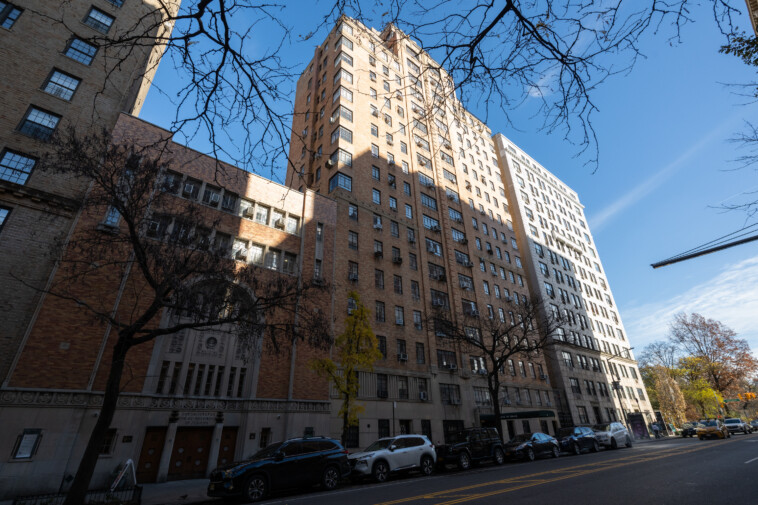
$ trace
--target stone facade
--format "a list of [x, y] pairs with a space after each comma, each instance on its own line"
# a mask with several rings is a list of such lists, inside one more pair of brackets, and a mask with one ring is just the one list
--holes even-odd
[[525, 269], [534, 293], [545, 301], [544, 308], [561, 316], [566, 322], [563, 329], [555, 335], [554, 342], [548, 353], [548, 366], [553, 382], [565, 399], [560, 408], [561, 423], [565, 425], [607, 422], [615, 420], [627, 421], [629, 414], [643, 413], [648, 423], [653, 421], [653, 413], [625, 330], [593, 239], [578, 195], [503, 135], [498, 133], [494, 138], [519, 242], [523, 247], [522, 255]]

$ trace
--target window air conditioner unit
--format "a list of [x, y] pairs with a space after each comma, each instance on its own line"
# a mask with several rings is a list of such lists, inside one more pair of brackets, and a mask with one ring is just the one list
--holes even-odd
[[329, 120], [330, 124], [334, 124], [336, 122], [337, 118], [336, 116], [331, 116]]
[[394, 181], [389, 181], [388, 183], [390, 187], [395, 188], [396, 188], [396, 182]]
[[474, 263], [469, 261], [467, 261], [462, 264], [465, 266], [470, 268], [474, 266]]
[[183, 194], [189, 196], [193, 195], [195, 191], [195, 185], [192, 183], [186, 183], [183, 190]]
[[255, 214], [255, 210], [252, 206], [244, 209], [242, 213], [244, 217], [249, 218], [253, 218]]
[[358, 281], [358, 274], [354, 273], [350, 273], [348, 277], [349, 280], [352, 281]]
[[155, 221], [149, 221], [148, 224], [146, 234], [150, 237], [157, 237], [159, 234], [159, 230], [160, 226], [159, 222]]
[[548, 376], [545, 374], [540, 374], [539, 378], [541, 379], [539, 380], [547, 380]]
[[398, 361], [407, 361], [408, 359], [408, 355], [405, 353], [398, 353], [397, 357]]
[[454, 371], [458, 369], [457, 364], [453, 363], [449, 363], [445, 365], [446, 368], [452, 371]]
[[387, 144], [391, 146], [392, 144], [393, 146], [393, 141], [391, 140], [387, 140]]
[[314, 159], [320, 159], [322, 155], [320, 154], [322, 153], [317, 153], [315, 154], [314, 155]]
[[485, 369], [478, 369], [477, 372], [480, 375], [487, 375], [488, 373], [489, 372]]
[[458, 241], [458, 242], [463, 245], [466, 245], [468, 242], [469, 241], [465, 238], [463, 238]]
[[210, 202], [211, 203], [215, 204], [219, 203], [220, 199], [220, 194], [216, 193], [212, 193], [209, 198]]
[[280, 218], [274, 221], [274, 226], [275, 228], [284, 229], [284, 220]]
[[491, 249], [487, 249], [487, 253], [491, 255], [493, 254], [493, 250]]
[[376, 230], [381, 230], [383, 228], [382, 225], [382, 224], [377, 223], [373, 225], [373, 228]]
[[379, 115], [378, 110], [375, 109], [371, 111], [371, 113], [373, 116], [378, 117]]
[[302, 136], [307, 136], [307, 129], [304, 129], [302, 133]]
[[450, 150], [452, 148], [450, 143], [445, 143], [443, 144], [446, 149]]
[[238, 249], [235, 254], [235, 258], [239, 260], [246, 261], [248, 252], [247, 249]]
[[403, 258], [399, 256], [395, 256], [392, 258], [392, 262], [395, 264], [402, 264]]
[[378, 250], [376, 251], [374, 251], [374, 256], [375, 258], [379, 258], [383, 257], [383, 252]]
[[419, 399], [422, 401], [428, 401], [428, 396], [427, 392], [423, 391], [420, 391], [419, 394]]
[[420, 147], [423, 145], [421, 141], [419, 140], [417, 140], [416, 143], [417, 146]]
[[410, 237], [409, 236], [408, 241], [410, 244], [414, 244], [416, 243], [416, 239], [414, 237]]
[[394, 166], [395, 164], [395, 163], [394, 159], [390, 159], [389, 158], [388, 163], [390, 166]]

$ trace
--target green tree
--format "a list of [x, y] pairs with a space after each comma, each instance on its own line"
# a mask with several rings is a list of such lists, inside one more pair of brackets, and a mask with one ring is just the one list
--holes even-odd
[[378, 347], [378, 342], [369, 322], [369, 310], [363, 305], [357, 292], [351, 291], [348, 295], [355, 307], [345, 321], [345, 331], [335, 339], [334, 346], [337, 351], [337, 361], [330, 358], [317, 359], [312, 362], [312, 367], [320, 376], [329, 378], [335, 385], [343, 401], [339, 413], [343, 421], [341, 440], [345, 444], [349, 427], [357, 425], [358, 421], [358, 416], [365, 408], [356, 402], [360, 387], [359, 376], [359, 370], [373, 370], [373, 365], [382, 355]]
[[674, 379], [668, 369], [659, 365], [652, 368], [653, 381], [659, 408], [665, 418], [680, 426], [685, 420], [686, 403], [682, 392], [678, 384]]

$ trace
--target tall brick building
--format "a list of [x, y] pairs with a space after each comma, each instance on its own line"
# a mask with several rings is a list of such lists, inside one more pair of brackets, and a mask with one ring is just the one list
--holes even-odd
[[[425, 315], [444, 307], [462, 325], [462, 317], [498, 318], [504, 321], [529, 298], [530, 293], [491, 134], [487, 126], [463, 108], [454, 95], [452, 79], [420, 47], [391, 24], [380, 33], [344, 16], [317, 50], [297, 85], [287, 184], [294, 188], [310, 188], [337, 200], [337, 249], [341, 251], [335, 265], [335, 314], [338, 333], [350, 308], [347, 292], [356, 289], [373, 314], [373, 328], [384, 356], [372, 373], [361, 374], [360, 402], [367, 408], [347, 444], [362, 447], [379, 437], [402, 432], [422, 432], [438, 443], [460, 427], [483, 423], [492, 412], [491, 398], [482, 374], [486, 366], [483, 357], [463, 348], [437, 328], [428, 326]], [[499, 399], [508, 420], [504, 425], [508, 436], [527, 431], [556, 432], [555, 402], [543, 357], [514, 359], [502, 373], [507, 386]], [[340, 433], [340, 419], [333, 418], [332, 434]], [[337, 411], [340, 400], [334, 396], [333, 412]]]
[[563, 317], [567, 324], [555, 335], [554, 344], [548, 351], [548, 366], [553, 383], [565, 400], [559, 404], [562, 425], [596, 423], [618, 420], [627, 421], [630, 414], [643, 414], [645, 425], [655, 420], [624, 326], [617, 308], [584, 212], [584, 208], [575, 192], [501, 134], [496, 134], [494, 139], [513, 216], [518, 242], [522, 245], [523, 264], [533, 292], [545, 301], [543, 308]]
[[[76, 0], [65, 2], [42, 0], [0, 1], [0, 55], [3, 77], [0, 87], [0, 313], [4, 322], [0, 332], [0, 384], [7, 384], [7, 375], [30, 329], [41, 302], [39, 291], [50, 279], [54, 259], [48, 254], [53, 240], [67, 237], [76, 218], [78, 203], [89, 182], [35, 170], [39, 157], [44, 153], [46, 140], [58, 129], [73, 127], [83, 131], [94, 128], [112, 129], [121, 111], [138, 115], [163, 51], [161, 46], [139, 46], [117, 66], [121, 53], [114, 49], [99, 48], [91, 42], [94, 37], [116, 37], [138, 25], [138, 21], [156, 9], [159, 0]], [[177, 10], [181, 0], [162, 2], [163, 8]], [[163, 36], [173, 27], [165, 23]]]
[[[273, 441], [305, 433], [325, 433], [329, 430], [330, 408], [327, 383], [308, 368], [309, 361], [322, 355], [307, 346], [287, 347], [280, 354], [244, 352], [227, 334], [211, 331], [188, 330], [135, 347], [127, 358], [128, 380], [124, 382], [118, 408], [98, 463], [92, 487], [105, 486], [115, 467], [131, 458], [136, 464], [138, 482], [203, 477], [216, 466], [250, 454]], [[26, 493], [57, 491], [77, 466], [97, 416], [116, 335], [107, 324], [95, 321], [69, 300], [48, 296], [0, 395], [0, 449], [7, 457], [0, 462], [0, 499]], [[161, 152], [169, 162], [162, 190], [185, 202], [202, 206], [214, 226], [208, 238], [238, 261], [259, 266], [259, 275], [332, 279], [337, 209], [336, 202], [309, 189], [302, 193], [217, 161], [171, 141]], [[102, 282], [88, 283], [80, 296], [91, 304], [101, 303], [115, 313], [131, 311], [141, 296], [128, 288], [135, 273], [104, 277]], [[171, 136], [168, 132], [128, 115], [121, 115], [114, 131], [115, 141], [148, 146]], [[82, 213], [73, 233], [109, 224], [107, 211]], [[155, 217], [156, 233], [178, 233], [179, 221]], [[328, 314], [332, 302], [327, 297], [321, 305]]]

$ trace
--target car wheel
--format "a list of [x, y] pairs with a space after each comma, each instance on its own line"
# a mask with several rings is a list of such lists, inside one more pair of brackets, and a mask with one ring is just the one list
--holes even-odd
[[332, 466], [328, 466], [324, 471], [321, 483], [324, 489], [329, 490], [335, 489], [339, 485], [340, 476], [338, 471], [336, 467]]
[[553, 458], [557, 458], [560, 456], [560, 452], [559, 448], [554, 446], [552, 452], [552, 454]]
[[599, 452], [599, 445], [597, 441], [593, 441], [592, 452]]
[[627, 435], [625, 445], [627, 448], [631, 448], [632, 446], [632, 441], [630, 437], [628, 436]]
[[421, 460], [421, 471], [424, 476], [429, 476], [433, 473], [434, 469], [434, 462], [431, 457], [427, 456], [423, 456]]
[[469, 455], [464, 451], [459, 454], [458, 459], [457, 465], [460, 470], [468, 470], [471, 466], [471, 461]]
[[535, 454], [532, 448], [528, 448], [526, 449], [525, 458], [529, 461], [534, 461], [535, 459]]
[[250, 477], [245, 483], [243, 489], [243, 496], [248, 502], [252, 502], [262, 500], [266, 495], [268, 491], [268, 486], [265, 477], [259, 473]]
[[702, 436], [697, 437], [700, 439], [698, 440], [702, 440], [700, 441], [704, 440], [704, 437]]
[[615, 439], [615, 438], [612, 437], [610, 446], [613, 450], [617, 449], [618, 445]]
[[375, 481], [381, 483], [386, 481], [388, 477], [389, 472], [389, 468], [387, 463], [383, 461], [379, 461], [374, 464], [372, 475]]
[[501, 465], [505, 462], [505, 457], [503, 452], [500, 448], [496, 448], [494, 452], [494, 461], [497, 465]]
[[581, 454], [581, 450], [578, 444], [574, 443], [572, 447], [572, 451], [574, 455], [579, 455]]

